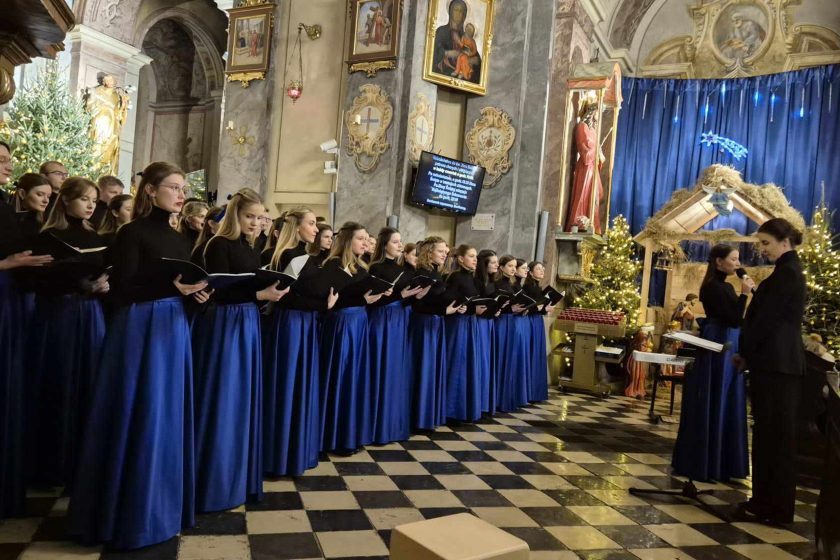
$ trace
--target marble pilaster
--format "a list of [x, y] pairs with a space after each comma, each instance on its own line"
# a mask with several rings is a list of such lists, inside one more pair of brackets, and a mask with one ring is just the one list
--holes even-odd
[[540, 195], [540, 171], [544, 148], [545, 115], [549, 75], [549, 50], [554, 7], [552, 0], [530, 0], [521, 2], [497, 2], [494, 29], [493, 50], [489, 65], [488, 95], [467, 100], [466, 131], [470, 130], [483, 107], [492, 106], [503, 110], [511, 116], [516, 132], [516, 139], [509, 156], [513, 164], [510, 170], [493, 188], [483, 190], [479, 204], [478, 213], [495, 213], [495, 227], [493, 231], [472, 231], [470, 218], [459, 219], [456, 232], [456, 243], [467, 243], [479, 248], [492, 248], [501, 254], [506, 253], [529, 259], [533, 256], [538, 215], [542, 207]]

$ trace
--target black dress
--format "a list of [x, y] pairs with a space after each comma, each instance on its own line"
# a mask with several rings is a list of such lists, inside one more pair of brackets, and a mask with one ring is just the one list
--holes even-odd
[[779, 523], [789, 523], [793, 519], [796, 496], [796, 431], [797, 411], [805, 369], [805, 361], [801, 330], [806, 300], [806, 286], [801, 262], [795, 250], [790, 250], [777, 259], [773, 273], [759, 285], [746, 313], [740, 339], [740, 353], [745, 360], [750, 377], [750, 393], [754, 422], [752, 446], [753, 496], [748, 504], [748, 510], [758, 516]]

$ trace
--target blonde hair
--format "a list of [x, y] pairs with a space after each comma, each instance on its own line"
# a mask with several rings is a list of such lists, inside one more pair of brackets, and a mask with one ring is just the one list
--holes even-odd
[[[80, 198], [86, 194], [91, 189], [95, 191], [97, 198], [99, 194], [99, 189], [96, 183], [82, 177], [70, 177], [63, 182], [61, 186], [53, 208], [47, 221], [42, 228], [42, 232], [51, 229], [64, 230], [68, 228], [69, 224], [67, 218], [67, 203]], [[94, 228], [85, 220], [82, 225], [90, 231], [94, 231]]]
[[433, 270], [435, 269], [431, 259], [432, 254], [436, 245], [441, 243], [446, 244], [446, 242], [443, 238], [436, 236], [432, 236], [423, 240], [417, 247], [417, 256], [418, 260], [417, 267], [429, 270]]
[[279, 265], [282, 254], [285, 250], [295, 247], [300, 240], [298, 233], [298, 228], [308, 214], [315, 215], [308, 207], [298, 207], [281, 214], [277, 219], [283, 223], [283, 225], [276, 243], [271, 260], [271, 268], [276, 269]]
[[177, 166], [168, 162], [154, 162], [150, 164], [140, 173], [141, 179], [136, 192], [132, 219], [134, 220], [148, 216], [151, 213], [153, 205], [151, 198], [146, 191], [146, 186], [151, 186], [156, 190], [165, 178], [173, 174], [178, 174], [185, 178], [185, 173]]
[[347, 268], [354, 276], [360, 268], [367, 270], [368, 266], [361, 258], [353, 253], [351, 243], [355, 233], [361, 230], [367, 230], [364, 226], [356, 222], [346, 222], [336, 233], [331, 251], [329, 257], [325, 260], [324, 264], [331, 260], [339, 260], [343, 268]]
[[209, 206], [205, 202], [199, 201], [190, 201], [184, 205], [180, 216], [177, 230], [181, 233], [186, 233], [187, 229], [190, 227], [187, 222], [188, 218], [199, 215], [203, 211], [209, 210]]
[[239, 212], [247, 206], [255, 204], [262, 206], [263, 202], [259, 194], [255, 191], [249, 188], [243, 188], [233, 195], [226, 207], [225, 213], [218, 231], [214, 236], [224, 238], [230, 240], [239, 240], [242, 234], [239, 219]]

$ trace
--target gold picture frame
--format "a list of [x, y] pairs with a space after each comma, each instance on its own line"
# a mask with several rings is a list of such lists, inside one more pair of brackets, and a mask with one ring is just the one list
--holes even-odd
[[377, 71], [385, 69], [395, 69], [398, 54], [402, 9], [402, 0], [350, 0], [348, 6], [350, 25], [348, 56], [347, 62], [350, 72], [363, 71], [372, 77]]
[[489, 60], [492, 51], [493, 27], [495, 0], [429, 0], [429, 13], [428, 17], [423, 79], [433, 83], [484, 96], [487, 91]]
[[241, 81], [243, 87], [248, 87], [251, 81], [265, 79], [265, 74], [269, 68], [274, 12], [277, 4], [267, 3], [248, 5], [227, 10], [229, 14], [229, 28], [228, 55], [225, 72], [229, 81]]

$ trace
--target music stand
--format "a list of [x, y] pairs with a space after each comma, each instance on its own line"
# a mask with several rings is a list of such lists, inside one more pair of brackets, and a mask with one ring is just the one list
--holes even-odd
[[[727, 516], [710, 509], [709, 505], [699, 498], [704, 495], [713, 495], [713, 489], [699, 490], [690, 478], [683, 483], [681, 488], [668, 490], [662, 489], [645, 489], [632, 487], [627, 490], [633, 495], [666, 495], [683, 497], [694, 501], [705, 511], [727, 522], [732, 521]], [[634, 351], [633, 357], [637, 361], [642, 362], [684, 366], [686, 375], [694, 362], [694, 358]], [[695, 347], [716, 352], [720, 352], [724, 349], [724, 345], [683, 332], [665, 333], [663, 336], [675, 339]], [[651, 416], [654, 410], [651, 406]], [[653, 421], [658, 422], [658, 418]]]

